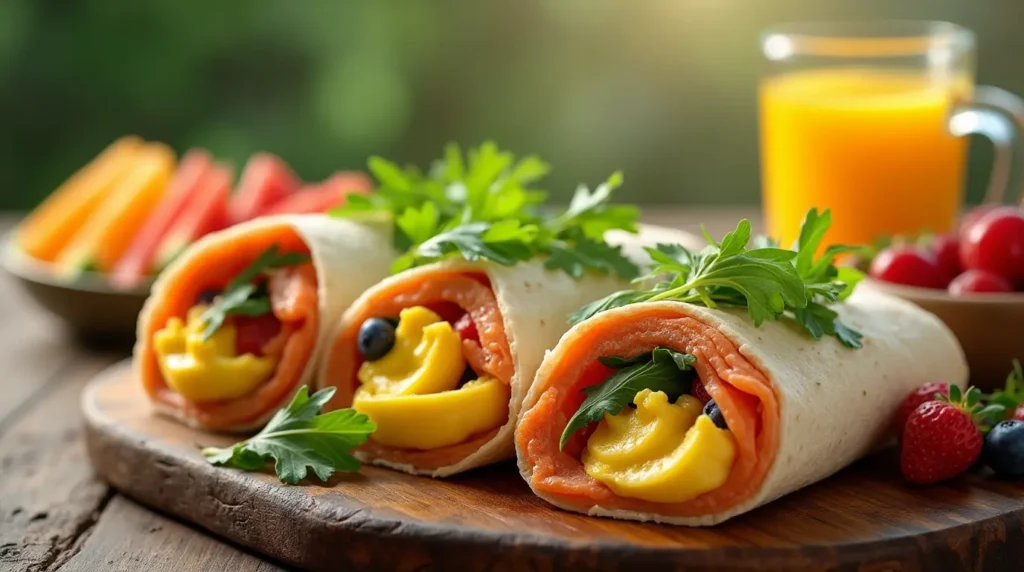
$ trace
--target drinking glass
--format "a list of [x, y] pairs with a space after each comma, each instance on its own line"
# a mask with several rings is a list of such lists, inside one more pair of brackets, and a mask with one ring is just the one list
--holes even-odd
[[765, 32], [761, 46], [768, 65], [759, 89], [763, 204], [768, 232], [788, 247], [797, 237], [803, 216], [812, 207], [832, 210], [831, 243], [863, 244], [888, 235], [951, 231], [962, 205], [968, 134], [981, 133], [993, 141], [996, 153], [986, 199], [997, 202], [1005, 192], [1018, 161], [1014, 132], [1024, 116], [1024, 100], [999, 88], [974, 85], [975, 39], [971, 30], [946, 22], [897, 21], [853, 24], [810, 23], [786, 25]]

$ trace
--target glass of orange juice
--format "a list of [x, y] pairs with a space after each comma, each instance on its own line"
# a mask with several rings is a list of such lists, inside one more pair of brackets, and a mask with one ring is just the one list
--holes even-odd
[[975, 41], [971, 31], [951, 23], [897, 21], [885, 23], [833, 24], [792, 24], [767, 31], [762, 38], [762, 49], [768, 64], [759, 92], [763, 203], [768, 233], [788, 246], [796, 240], [804, 214], [811, 208], [831, 209], [833, 220], [829, 243], [864, 244], [886, 235], [951, 231], [962, 205], [967, 145], [966, 134], [982, 133], [994, 141], [996, 153], [987, 199], [998, 200], [1009, 183], [1016, 117], [1024, 113], [1024, 101], [1002, 89], [974, 86]]

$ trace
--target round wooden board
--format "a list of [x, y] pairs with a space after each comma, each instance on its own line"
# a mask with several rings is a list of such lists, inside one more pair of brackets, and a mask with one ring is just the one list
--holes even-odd
[[977, 473], [942, 486], [912, 487], [901, 482], [892, 452], [867, 459], [829, 479], [713, 528], [689, 528], [609, 520], [560, 511], [533, 496], [511, 462], [438, 481], [365, 466], [359, 474], [338, 476], [328, 485], [285, 486], [270, 473], [247, 473], [210, 466], [198, 452], [197, 445], [226, 445], [234, 440], [194, 430], [153, 414], [127, 364], [120, 364], [95, 379], [83, 396], [89, 454], [96, 470], [116, 488], [143, 503], [196, 524], [216, 534], [290, 564], [314, 570], [519, 570], [590, 569], [611, 570], [1020, 570], [1024, 563], [1024, 486]]

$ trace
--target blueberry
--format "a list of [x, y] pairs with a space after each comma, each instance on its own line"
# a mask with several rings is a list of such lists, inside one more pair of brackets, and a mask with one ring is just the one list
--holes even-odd
[[359, 330], [357, 338], [357, 348], [366, 360], [373, 361], [383, 358], [395, 345], [395, 328], [387, 318], [370, 318], [363, 322]]
[[722, 429], [728, 429], [728, 426], [723, 414], [717, 404], [714, 400], [710, 400], [704, 407], [703, 414], [708, 416], [716, 426]]
[[217, 296], [218, 296], [222, 293], [221, 289], [215, 288], [206, 288], [199, 293], [196, 300], [197, 304], [208, 305], [212, 304]]
[[998, 474], [1005, 477], [1018, 478], [1024, 477], [1024, 421], [1016, 420], [1009, 420], [998, 423], [985, 437], [983, 454], [986, 464]]

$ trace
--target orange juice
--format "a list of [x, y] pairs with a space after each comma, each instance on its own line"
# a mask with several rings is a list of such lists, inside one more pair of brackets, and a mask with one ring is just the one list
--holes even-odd
[[950, 231], [961, 204], [967, 139], [952, 136], [946, 128], [952, 104], [970, 95], [970, 78], [939, 80], [922, 71], [875, 68], [834, 68], [787, 73], [764, 80], [760, 92], [762, 170], [765, 215], [769, 234], [788, 247], [797, 237], [804, 214], [812, 207], [832, 209], [833, 224], [826, 242], [850, 244], [866, 243], [884, 235]]

